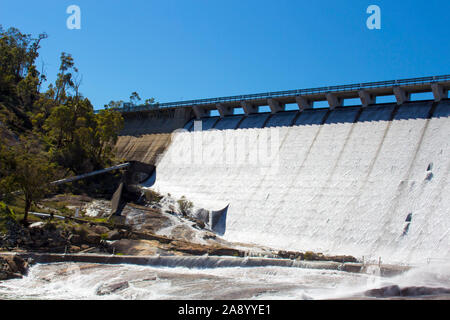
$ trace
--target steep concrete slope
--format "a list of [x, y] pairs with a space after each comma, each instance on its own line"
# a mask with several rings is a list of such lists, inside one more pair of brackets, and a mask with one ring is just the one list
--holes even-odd
[[120, 134], [115, 147], [115, 155], [120, 159], [140, 161], [150, 164], [156, 164], [159, 156], [163, 153], [170, 144], [172, 132], [184, 126], [188, 121], [191, 116], [190, 112], [182, 110], [157, 110], [142, 114], [137, 114], [125, 115], [125, 122], [124, 127]]
[[286, 120], [266, 120], [267, 115], [252, 115], [251, 124], [266, 122], [271, 128], [258, 129], [246, 124], [247, 129], [225, 130], [237, 117], [224, 118], [214, 126], [222, 131], [177, 133], [157, 168], [155, 189], [178, 197], [185, 196], [197, 205], [216, 210], [229, 206], [224, 237], [228, 240], [256, 243], [282, 249], [317, 251], [332, 254], [347, 254], [374, 259], [382, 258], [384, 262], [421, 263], [429, 259], [450, 259], [449, 181], [450, 151], [449, 147], [450, 103], [446, 100], [437, 105], [430, 102], [410, 102], [399, 107], [395, 105], [373, 106], [363, 109], [356, 107], [339, 108], [334, 110], [311, 110], [303, 112], [292, 127], [272, 127], [279, 121], [286, 126]]
[[144, 162], [150, 164], [156, 164], [159, 156], [164, 152], [169, 145], [171, 140], [171, 134], [148, 134], [137, 137], [128, 135], [120, 136], [117, 142], [115, 151], [116, 155], [119, 159], [124, 159], [128, 161], [134, 160]]

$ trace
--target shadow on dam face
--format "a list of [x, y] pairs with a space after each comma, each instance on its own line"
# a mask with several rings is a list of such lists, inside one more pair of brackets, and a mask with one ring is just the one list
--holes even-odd
[[[393, 112], [397, 105], [394, 103], [388, 103], [369, 106], [361, 110], [362, 106], [354, 106], [338, 107], [332, 110], [325, 108], [306, 109], [302, 112], [296, 111], [286, 111], [273, 114], [267, 113], [263, 113], [246, 115], [237, 115], [227, 116], [223, 118], [217, 117], [209, 117], [198, 120], [192, 119], [185, 124], [184, 129], [191, 132], [197, 130], [207, 131], [211, 129], [220, 130], [250, 129], [292, 126], [313, 125], [343, 123], [353, 123], [358, 112], [362, 111], [360, 116], [357, 122], [378, 121], [388, 121], [393, 120]], [[430, 116], [429, 113], [432, 103], [431, 101], [413, 101], [405, 103], [398, 108], [395, 115], [395, 120], [422, 119], [426, 119]], [[431, 117], [447, 117], [449, 112], [445, 106], [440, 105]], [[197, 121], [197, 128], [194, 126]], [[445, 104], [444, 100], [441, 104]], [[328, 117], [325, 116], [329, 113]]]
[[141, 186], [145, 188], [149, 188], [153, 186], [155, 184], [157, 175], [157, 168], [154, 169], [152, 173], [147, 180], [142, 182], [141, 185]]
[[296, 111], [287, 111], [285, 112], [280, 112], [275, 114], [271, 116], [265, 126], [266, 128], [277, 127], [284, 127], [291, 126], [293, 121], [298, 114], [298, 112]]

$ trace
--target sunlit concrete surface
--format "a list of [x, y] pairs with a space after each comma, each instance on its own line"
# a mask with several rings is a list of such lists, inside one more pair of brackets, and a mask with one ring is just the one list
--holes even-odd
[[[370, 106], [363, 109], [356, 107], [304, 111], [297, 119], [294, 126], [234, 129], [239, 117], [225, 117], [214, 126], [223, 130], [212, 132], [189, 132], [174, 134], [172, 142], [158, 163], [155, 189], [178, 197], [185, 196], [199, 206], [214, 210], [230, 205], [227, 216], [225, 238], [229, 240], [254, 243], [288, 250], [306, 250], [334, 254], [345, 254], [397, 263], [421, 263], [430, 259], [450, 259], [450, 220], [448, 213], [450, 202], [448, 181], [450, 152], [449, 146], [450, 104], [447, 99], [434, 106], [432, 101]], [[274, 153], [256, 163], [249, 160], [261, 157], [261, 143], [273, 147]], [[266, 114], [252, 115], [252, 123], [266, 123]], [[223, 161], [231, 153], [237, 161]]]

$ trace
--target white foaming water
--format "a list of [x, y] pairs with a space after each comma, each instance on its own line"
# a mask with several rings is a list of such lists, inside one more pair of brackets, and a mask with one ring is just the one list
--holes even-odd
[[[346, 108], [332, 111], [324, 125], [319, 124], [326, 111], [305, 111], [296, 121], [297, 126], [259, 129], [244, 129], [209, 132], [187, 132], [174, 134], [172, 143], [157, 165], [157, 175], [154, 189], [163, 193], [170, 193], [178, 198], [184, 195], [198, 206], [213, 210], [220, 210], [229, 204], [224, 239], [231, 241], [258, 244], [280, 249], [322, 252], [328, 254], [347, 254], [368, 260], [377, 260], [380, 256], [383, 262], [406, 264], [422, 264], [430, 258], [450, 261], [449, 175], [450, 165], [449, 131], [450, 125], [450, 102], [444, 101], [437, 106], [431, 119], [426, 119], [432, 107], [432, 102], [413, 102], [400, 107], [393, 121], [389, 121], [394, 105], [370, 107], [363, 110], [357, 122], [358, 108]], [[261, 146], [264, 142], [269, 147], [276, 146], [270, 162], [265, 161], [253, 164], [244, 160], [261, 158]], [[224, 154], [244, 157], [237, 161], [223, 161]], [[200, 155], [204, 161], [197, 160]]]
[[332, 270], [323, 270], [275, 267], [192, 268], [172, 268], [126, 265], [110, 265], [62, 263], [47, 265], [43, 264], [32, 267], [28, 275], [22, 279], [17, 279], [0, 282], [0, 299], [153, 299], [194, 299], [198, 300], [213, 299], [294, 299], [298, 300], [313, 299], [332, 299], [365, 297], [364, 292], [369, 289], [382, 287], [395, 284], [401, 287], [424, 286], [431, 288], [443, 287], [450, 289], [450, 265], [431, 266], [415, 269], [393, 278], [382, 278], [376, 275], [350, 273]]
[[[186, 268], [161, 268], [124, 265], [107, 266], [103, 265], [91, 266], [87, 268], [85, 264], [54, 264], [52, 265], [39, 265], [32, 267], [28, 276], [22, 279], [11, 280], [0, 283], [0, 298], [9, 299], [125, 299], [320, 299], [341, 294], [336, 292], [337, 288], [343, 288], [359, 286], [363, 287], [370, 276], [333, 271], [275, 267], [194, 269]], [[128, 285], [125, 289], [102, 296], [97, 294], [98, 288], [127, 280]]]

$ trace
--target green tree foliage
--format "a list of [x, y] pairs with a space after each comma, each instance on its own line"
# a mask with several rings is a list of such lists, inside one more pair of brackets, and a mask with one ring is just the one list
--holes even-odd
[[39, 87], [44, 77], [38, 72], [34, 63], [39, 54], [40, 42], [48, 36], [44, 34], [39, 35], [37, 39], [32, 38], [31, 35], [22, 34], [17, 28], [10, 28], [5, 31], [0, 24], [0, 121], [9, 127], [17, 131], [23, 132], [32, 128], [32, 125], [27, 113], [33, 110], [34, 103], [39, 97]]
[[[80, 93], [81, 78], [72, 55], [62, 52], [60, 59], [60, 66], [55, 83], [48, 85], [48, 89], [41, 93], [42, 84], [47, 78], [39, 72], [35, 64], [41, 41], [46, 38], [46, 34], [39, 35], [37, 39], [22, 33], [13, 27], [5, 31], [0, 25], [0, 196], [7, 191], [22, 190], [28, 210], [32, 202], [37, 200], [48, 191], [48, 183], [53, 176], [57, 167], [65, 170], [64, 175], [79, 174], [102, 168], [113, 163], [114, 159], [112, 151], [119, 131], [123, 125], [123, 119], [120, 113], [114, 110], [114, 105], [96, 114], [90, 101]], [[136, 92], [132, 99], [141, 99]], [[20, 142], [16, 136], [23, 136]]]
[[130, 101], [133, 105], [137, 105], [141, 99], [138, 93], [136, 92], [132, 92], [132, 94], [130, 96]]
[[3, 163], [0, 169], [0, 185], [3, 192], [17, 192], [24, 196], [25, 208], [24, 222], [27, 222], [28, 213], [33, 203], [40, 200], [50, 191], [52, 187], [50, 183], [56, 179], [58, 171], [55, 163], [51, 162], [47, 154], [43, 152], [39, 140], [31, 136], [21, 138], [20, 142], [8, 149], [2, 148], [0, 151], [0, 157]]
[[10, 223], [15, 224], [16, 222], [16, 216], [14, 211], [8, 207], [5, 203], [0, 201], [0, 233], [5, 233], [5, 235], [8, 231], [8, 229], [7, 224]]
[[116, 143], [118, 138], [118, 132], [122, 129], [124, 124], [124, 120], [121, 114], [111, 109], [104, 109], [99, 111], [95, 118], [97, 126], [96, 129], [96, 136], [99, 142], [97, 153], [98, 159], [108, 159], [112, 157], [112, 153], [113, 147]]
[[155, 103], [155, 99], [153, 98], [149, 98], [145, 100], [145, 104], [147, 105], [150, 104], [154, 104]]
[[[8, 192], [12, 192], [10, 186], [13, 184], [12, 177], [9, 175], [11, 170], [13, 162], [13, 155], [9, 147], [5, 138], [0, 134], [0, 197], [5, 197]], [[0, 130], [0, 133], [2, 133], [2, 130]]]
[[114, 109], [122, 107], [124, 102], [123, 100], [115, 101], [111, 100], [107, 105], [104, 105], [104, 107], [105, 109], [110, 108]]
[[63, 103], [67, 101], [68, 95], [67, 90], [71, 89], [75, 90], [75, 96], [78, 97], [78, 86], [74, 79], [74, 73], [78, 73], [78, 69], [74, 65], [74, 61], [73, 57], [69, 54], [62, 52], [60, 59], [60, 66], [59, 71], [60, 71], [57, 75], [57, 79], [55, 85], [56, 90], [54, 99], [57, 104]]
[[46, 141], [52, 160], [75, 174], [80, 174], [101, 168], [112, 163], [113, 159], [112, 149], [117, 139], [117, 135], [123, 124], [123, 119], [120, 113], [116, 112], [112, 109], [103, 110], [97, 114], [94, 113], [93, 107], [88, 98], [83, 97], [79, 90], [81, 82], [78, 78], [78, 70], [75, 66], [74, 60], [70, 54], [61, 53], [59, 73], [54, 85], [50, 85], [48, 90], [36, 103], [38, 109], [33, 118], [33, 123]]
[[94, 114], [92, 107], [88, 99], [80, 100], [76, 102], [70, 98], [67, 104], [55, 107], [49, 117], [45, 122], [44, 127], [48, 141], [51, 146], [50, 151], [54, 160], [64, 167], [78, 174], [98, 169], [110, 164], [113, 158], [112, 149], [117, 140], [118, 131], [123, 127], [123, 118], [120, 113], [110, 109], [101, 110], [98, 114]]

